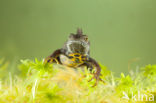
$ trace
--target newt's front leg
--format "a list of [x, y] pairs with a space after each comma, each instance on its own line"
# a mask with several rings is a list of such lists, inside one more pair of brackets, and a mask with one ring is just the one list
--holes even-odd
[[48, 63], [56, 63], [60, 64], [60, 60], [59, 62], [58, 58], [61, 54], [65, 54], [64, 53], [62, 49], [58, 49], [54, 51], [50, 56], [46, 57], [45, 61], [43, 62]]
[[93, 87], [97, 85], [99, 81], [100, 80], [101, 80], [99, 76], [100, 76], [101, 68], [99, 64], [92, 58], [89, 58], [87, 62], [93, 65], [96, 69], [95, 74], [94, 72], [94, 77], [90, 80], [88, 81], [90, 81], [95, 78], [96, 80], [96, 82], [93, 86]]

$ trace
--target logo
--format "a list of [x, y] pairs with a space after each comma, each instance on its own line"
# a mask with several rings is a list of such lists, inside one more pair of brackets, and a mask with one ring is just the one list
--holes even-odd
[[154, 101], [154, 94], [146, 93], [144, 93], [144, 94], [139, 91], [138, 92], [134, 94], [133, 91], [129, 94], [128, 94], [125, 92], [123, 92], [123, 97], [121, 97], [128, 100], [132, 99], [130, 100], [137, 101]]

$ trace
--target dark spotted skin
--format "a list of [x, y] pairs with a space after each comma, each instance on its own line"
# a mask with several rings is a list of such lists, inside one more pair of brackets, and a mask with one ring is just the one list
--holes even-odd
[[52, 54], [45, 59], [45, 63], [56, 63], [64, 65], [71, 67], [78, 67], [85, 66], [91, 70], [93, 70], [93, 67], [95, 67], [96, 71], [94, 74], [94, 77], [96, 80], [95, 86], [97, 84], [100, 79], [99, 77], [100, 75], [101, 69], [98, 63], [94, 59], [90, 57], [89, 52], [90, 54], [90, 48], [89, 50], [90, 44], [90, 42], [88, 40], [88, 36], [83, 34], [81, 29], [78, 29], [76, 34], [74, 34], [72, 33], [69, 37], [67, 41], [64, 45], [63, 48], [55, 50]]

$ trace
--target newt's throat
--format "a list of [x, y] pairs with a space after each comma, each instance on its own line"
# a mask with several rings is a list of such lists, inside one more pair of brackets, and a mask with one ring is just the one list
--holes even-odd
[[69, 41], [67, 44], [67, 48], [68, 54], [74, 53], [87, 54], [89, 49], [89, 47], [86, 43], [79, 41]]
[[74, 43], [69, 45], [70, 49], [73, 53], [80, 53], [84, 54], [85, 52], [85, 47], [80, 44]]

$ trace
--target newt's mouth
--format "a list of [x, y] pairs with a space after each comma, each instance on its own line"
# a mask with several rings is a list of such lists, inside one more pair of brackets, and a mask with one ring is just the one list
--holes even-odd
[[68, 51], [71, 53], [75, 53], [86, 54], [88, 50], [89, 47], [88, 46], [85, 42], [77, 41], [69, 41], [67, 44]]

